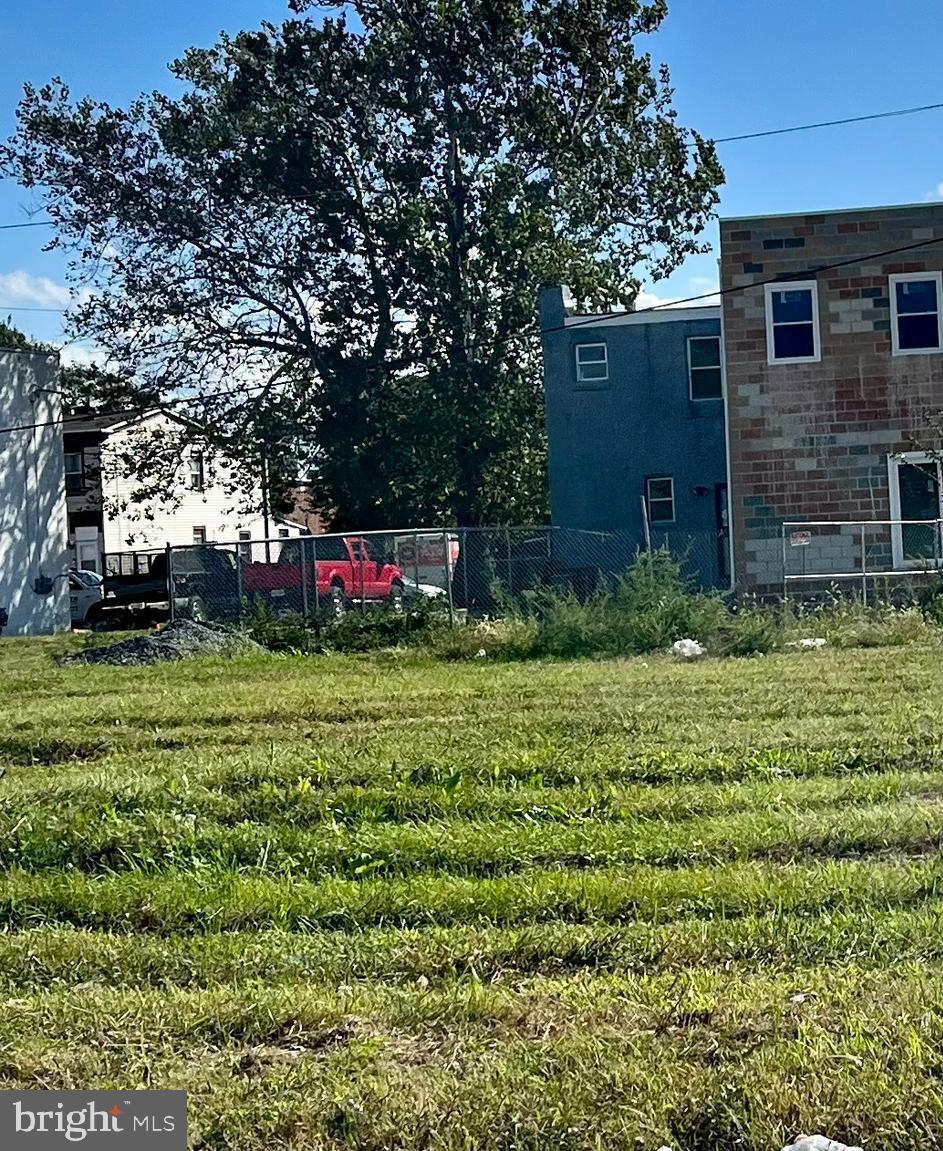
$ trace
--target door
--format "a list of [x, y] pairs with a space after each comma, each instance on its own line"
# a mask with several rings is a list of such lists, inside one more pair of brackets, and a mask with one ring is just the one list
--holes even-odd
[[[897, 466], [897, 490], [900, 512], [897, 518], [903, 520], [940, 519], [940, 463], [933, 459], [911, 460], [900, 461]], [[937, 562], [940, 557], [940, 541], [936, 524], [904, 524], [899, 527], [900, 555], [907, 566], [918, 566], [928, 561]]]
[[362, 600], [367, 599], [367, 592], [365, 582], [365, 549], [362, 541], [358, 539], [351, 539], [349, 543], [352, 561], [352, 585], [354, 598]]
[[717, 483], [715, 487], [715, 518], [717, 538], [717, 566], [719, 581], [722, 585], [727, 585], [730, 581], [729, 518], [727, 483]]

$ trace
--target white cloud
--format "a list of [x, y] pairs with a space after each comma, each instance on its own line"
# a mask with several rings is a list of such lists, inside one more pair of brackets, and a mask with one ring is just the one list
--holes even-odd
[[943, 197], [943, 181], [937, 185], [935, 193], [936, 197]]
[[29, 306], [55, 308], [67, 308], [72, 300], [72, 293], [68, 287], [47, 277], [35, 276], [22, 269], [0, 274], [0, 313], [4, 306]]
[[63, 365], [84, 367], [94, 365], [103, 367], [107, 360], [107, 355], [104, 350], [93, 345], [85, 346], [73, 343], [62, 345], [60, 352], [60, 360]]
[[715, 288], [717, 285], [716, 277], [702, 276], [691, 276], [689, 281], [692, 287], [701, 288]]

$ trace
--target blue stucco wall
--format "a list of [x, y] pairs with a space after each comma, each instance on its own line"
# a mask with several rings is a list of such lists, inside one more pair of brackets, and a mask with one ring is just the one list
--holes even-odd
[[[669, 474], [674, 478], [675, 524], [651, 526], [653, 544], [665, 543], [685, 558], [686, 568], [700, 584], [720, 586], [728, 582], [718, 552], [717, 486], [726, 483], [724, 399], [693, 401], [689, 398], [687, 338], [697, 336], [720, 336], [719, 308], [704, 308], [693, 318], [689, 308], [675, 320], [662, 313], [653, 321], [585, 325], [564, 328], [563, 294], [560, 288], [547, 288], [541, 297], [551, 512], [552, 523], [557, 527], [625, 533], [632, 548], [645, 541], [641, 500], [648, 476]], [[576, 379], [575, 344], [606, 342], [610, 377], [603, 384], [579, 384]]]

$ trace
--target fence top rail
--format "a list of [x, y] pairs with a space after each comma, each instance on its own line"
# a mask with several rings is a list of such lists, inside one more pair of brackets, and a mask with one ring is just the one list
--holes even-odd
[[927, 526], [943, 524], [943, 518], [907, 520], [898, 519], [845, 520], [787, 521], [782, 524], [782, 530], [798, 528], [815, 527], [851, 526], [856, 527], [883, 526]]
[[871, 579], [883, 579], [891, 577], [911, 578], [922, 576], [940, 576], [940, 567], [932, 565], [903, 569], [883, 569], [860, 571], [845, 571], [816, 574], [784, 574], [784, 582], [823, 582], [843, 579], [860, 581], [864, 578]]

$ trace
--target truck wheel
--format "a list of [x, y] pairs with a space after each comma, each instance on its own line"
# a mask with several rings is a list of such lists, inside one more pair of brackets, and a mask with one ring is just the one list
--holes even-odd
[[186, 614], [186, 617], [195, 622], [206, 622], [207, 618], [207, 609], [203, 600], [198, 596], [191, 596]]
[[400, 580], [394, 580], [391, 584], [389, 598], [389, 606], [395, 612], [402, 612], [404, 608], [404, 586]]
[[331, 584], [329, 591], [327, 605], [327, 613], [334, 618], [340, 618], [346, 614], [347, 606], [347, 602], [342, 584], [336, 582]]

